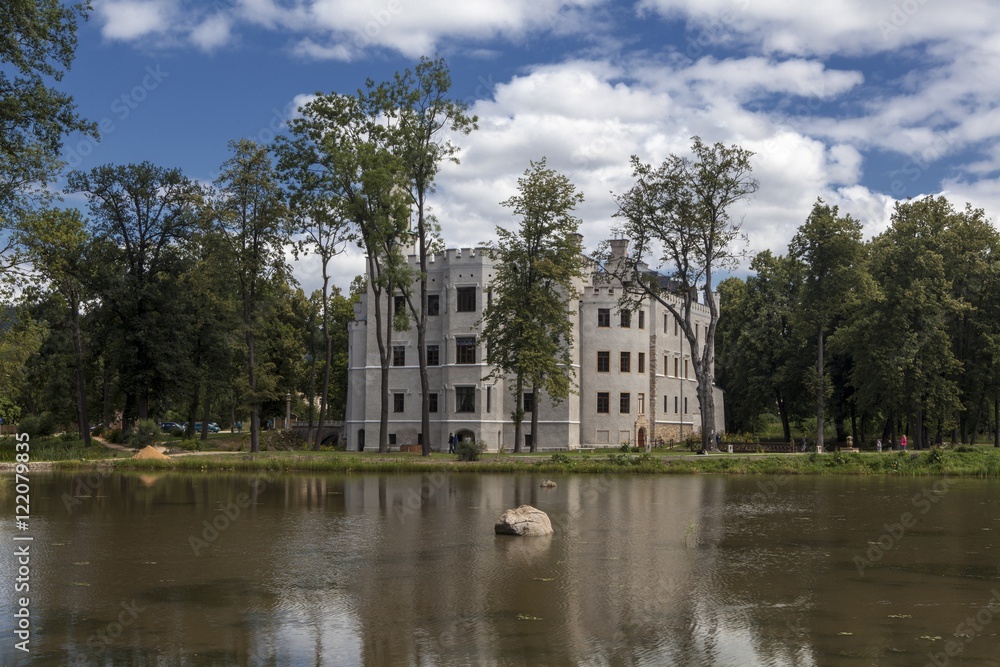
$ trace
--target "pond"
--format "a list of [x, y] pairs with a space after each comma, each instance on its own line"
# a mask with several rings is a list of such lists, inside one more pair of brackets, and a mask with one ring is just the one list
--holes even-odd
[[[1000, 484], [985, 480], [863, 477], [557, 476], [554, 489], [540, 488], [543, 476], [447, 474], [408, 475], [36, 474], [32, 477], [30, 534], [30, 655], [15, 649], [17, 550], [13, 485], [1, 486], [4, 522], [0, 550], [2, 665], [68, 665], [980, 665], [1000, 665]], [[547, 511], [557, 532], [546, 538], [495, 537], [492, 525], [504, 509], [527, 503]]]

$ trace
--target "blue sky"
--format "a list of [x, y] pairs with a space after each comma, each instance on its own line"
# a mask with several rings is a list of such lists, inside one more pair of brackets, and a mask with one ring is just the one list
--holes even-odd
[[[468, 247], [493, 238], [495, 226], [515, 223], [498, 202], [510, 196], [529, 161], [547, 156], [549, 166], [566, 173], [587, 197], [579, 210], [586, 247], [592, 250], [614, 225], [614, 193], [630, 187], [629, 155], [658, 164], [667, 154], [687, 152], [692, 135], [752, 149], [760, 191], [738, 209], [752, 251], [768, 248], [782, 252], [818, 196], [861, 219], [869, 236], [885, 230], [895, 200], [944, 193], [959, 207], [970, 201], [994, 219], [1000, 207], [1000, 86], [1000, 5], [984, 1], [885, 0], [640, 0], [631, 3], [594, 0], [370, 0], [95, 0], [90, 20], [81, 26], [76, 61], [63, 82], [84, 116], [103, 125], [102, 142], [71, 136], [64, 157], [74, 169], [145, 160], [181, 168], [192, 178], [209, 182], [227, 155], [227, 141], [243, 137], [269, 141], [305, 98], [317, 92], [353, 92], [368, 77], [381, 81], [426, 55], [443, 54], [452, 69], [454, 96], [469, 102], [481, 129], [460, 139], [462, 164], [443, 167], [432, 203], [448, 245]], [[336, 260], [336, 282], [344, 288], [364, 264], [354, 248]], [[317, 268], [306, 260], [295, 271], [306, 290], [318, 286]]]

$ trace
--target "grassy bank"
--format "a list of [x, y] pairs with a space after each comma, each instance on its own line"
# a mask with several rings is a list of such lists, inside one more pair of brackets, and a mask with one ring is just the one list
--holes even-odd
[[714, 474], [788, 474], [801, 475], [834, 474], [857, 475], [1000, 477], [1000, 451], [990, 446], [917, 452], [873, 453], [781, 454], [684, 456], [611, 453], [560, 453], [552, 455], [485, 455], [477, 462], [459, 462], [452, 456], [438, 454], [428, 458], [413, 454], [391, 454], [334, 452], [265, 452], [254, 455], [244, 454], [178, 457], [170, 461], [119, 459], [104, 461], [64, 461], [54, 464], [55, 469], [67, 469], [109, 466], [124, 470], [168, 469], [181, 471], [306, 472], [393, 473], [434, 471], [488, 473], [571, 473]]

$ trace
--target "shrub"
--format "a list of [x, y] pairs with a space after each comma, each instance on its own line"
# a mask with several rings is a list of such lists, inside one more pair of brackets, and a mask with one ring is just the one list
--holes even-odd
[[118, 428], [114, 428], [105, 431], [103, 437], [108, 443], [115, 444], [123, 444], [125, 439], [123, 431]]
[[148, 419], [144, 419], [137, 422], [133, 430], [127, 439], [128, 445], [134, 448], [139, 449], [162, 441], [163, 435], [162, 431], [159, 426], [155, 421]]
[[456, 449], [456, 453], [458, 460], [465, 461], [477, 461], [486, 449], [486, 443], [469, 441], [464, 440], [459, 442]]
[[56, 419], [52, 413], [48, 412], [44, 412], [37, 415], [29, 415], [21, 418], [18, 425], [20, 431], [28, 434], [31, 439], [52, 435], [55, 431], [56, 427]]
[[105, 430], [104, 424], [100, 424], [96, 426], [91, 430], [91, 435], [97, 437], [101, 437]]
[[552, 463], [557, 464], [566, 465], [570, 465], [574, 462], [569, 455], [561, 453], [557, 453], [552, 455]]
[[261, 446], [262, 450], [292, 450], [301, 448], [303, 441], [294, 431], [288, 430], [271, 430], [262, 434], [261, 441]]

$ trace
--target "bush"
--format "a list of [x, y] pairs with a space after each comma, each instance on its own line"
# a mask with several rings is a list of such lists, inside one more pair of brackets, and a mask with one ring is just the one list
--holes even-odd
[[163, 437], [162, 431], [158, 424], [154, 421], [149, 419], [144, 419], [137, 422], [133, 430], [127, 439], [128, 445], [134, 448], [139, 449], [162, 441]]
[[552, 463], [557, 464], [566, 465], [570, 465], [574, 462], [569, 455], [561, 453], [557, 453], [552, 455]]
[[112, 428], [112, 429], [105, 431], [103, 436], [106, 442], [113, 444], [123, 444], [126, 439], [122, 430], [118, 428]]
[[29, 415], [21, 418], [18, 425], [20, 431], [28, 434], [31, 439], [52, 435], [56, 429], [56, 419], [52, 413], [48, 412], [44, 412], [38, 415]]
[[262, 434], [261, 441], [261, 450], [293, 450], [300, 449], [303, 443], [302, 439], [294, 431], [288, 430], [271, 430]]
[[105, 430], [104, 424], [99, 424], [91, 429], [91, 435], [97, 437], [101, 437]]
[[459, 461], [477, 461], [486, 449], [486, 443], [469, 441], [464, 440], [459, 442], [456, 449], [456, 454]]

